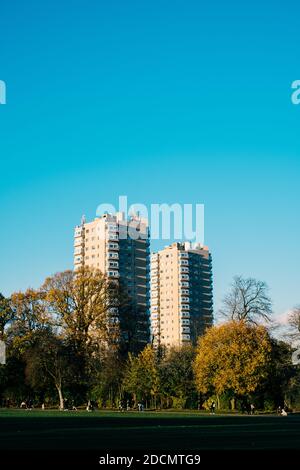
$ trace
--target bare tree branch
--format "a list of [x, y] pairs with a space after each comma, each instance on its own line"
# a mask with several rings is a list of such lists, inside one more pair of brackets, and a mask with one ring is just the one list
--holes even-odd
[[230, 292], [226, 295], [223, 301], [223, 306], [220, 311], [221, 316], [227, 319], [240, 321], [243, 320], [249, 323], [256, 324], [263, 320], [270, 323], [270, 316], [272, 313], [272, 303], [268, 293], [268, 287], [266, 283], [252, 278], [244, 278], [241, 276], [236, 276], [233, 281]]

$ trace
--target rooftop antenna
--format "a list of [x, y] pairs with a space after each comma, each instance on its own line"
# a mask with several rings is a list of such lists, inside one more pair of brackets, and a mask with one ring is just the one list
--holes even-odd
[[81, 220], [81, 225], [84, 225], [86, 223], [86, 219], [85, 215], [82, 215]]

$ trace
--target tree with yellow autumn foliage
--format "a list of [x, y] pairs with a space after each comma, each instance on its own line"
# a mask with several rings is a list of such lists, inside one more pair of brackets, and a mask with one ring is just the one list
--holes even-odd
[[88, 267], [82, 267], [76, 271], [64, 271], [46, 279], [41, 291], [48, 310], [56, 320], [65, 338], [74, 346], [77, 351], [83, 351], [92, 344], [103, 343], [113, 336], [112, 320], [113, 318], [110, 312], [117, 302], [113, 294], [117, 291], [117, 287], [109, 283], [105, 276], [98, 270]]
[[204, 336], [199, 339], [194, 363], [195, 381], [197, 389], [201, 393], [219, 396], [224, 393], [229, 394], [232, 398], [237, 397], [244, 397], [255, 392], [264, 379], [267, 377], [269, 364], [271, 355], [271, 342], [266, 329], [262, 326], [252, 325], [244, 321], [232, 321], [221, 325], [212, 327], [208, 330]]

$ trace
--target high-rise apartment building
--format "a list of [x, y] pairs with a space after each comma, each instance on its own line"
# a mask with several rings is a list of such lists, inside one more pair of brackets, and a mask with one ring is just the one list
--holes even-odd
[[149, 239], [149, 230], [147, 220], [135, 215], [126, 220], [122, 212], [114, 214], [105, 214], [87, 223], [83, 220], [81, 224], [75, 228], [74, 241], [74, 270], [84, 266], [94, 267], [101, 270], [109, 280], [117, 282], [122, 290], [124, 302], [112, 312], [119, 320], [125, 342], [135, 342], [135, 350], [142, 349], [147, 343], [150, 337], [149, 306], [149, 272], [150, 262]]
[[206, 327], [211, 326], [213, 321], [213, 298], [212, 275], [212, 259], [208, 247], [186, 243], [174, 243], [160, 251], [151, 255], [151, 319], [152, 339], [155, 346], [177, 347], [187, 343], [195, 343], [198, 336], [204, 333]]

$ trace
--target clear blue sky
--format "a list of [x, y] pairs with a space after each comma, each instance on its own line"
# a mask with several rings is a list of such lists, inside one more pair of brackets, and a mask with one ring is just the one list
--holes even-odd
[[0, 79], [7, 83], [7, 104], [0, 107], [1, 204], [0, 261], [0, 291], [6, 294], [29, 286], [38, 287], [47, 275], [72, 267], [73, 227], [85, 212], [88, 219], [94, 217], [97, 205], [103, 202], [117, 203], [118, 194], [127, 194], [130, 202], [204, 203], [206, 210], [206, 241], [213, 253], [216, 309], [234, 274], [253, 276], [266, 281], [270, 286], [276, 314], [280, 314], [300, 302], [300, 231], [299, 208], [300, 144], [300, 106], [291, 105], [291, 82], [300, 78], [300, 53], [299, 48], [300, 10], [299, 1], [226, 1], [204, 2], [189, 0], [31, 1], [1, 1], [0, 16]]

